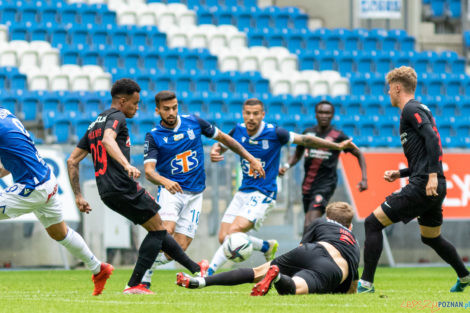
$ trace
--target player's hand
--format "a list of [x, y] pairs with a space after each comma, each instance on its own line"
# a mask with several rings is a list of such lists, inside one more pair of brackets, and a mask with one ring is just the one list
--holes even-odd
[[137, 168], [129, 164], [129, 165], [125, 167], [126, 172], [127, 172], [129, 177], [134, 179], [139, 178], [141, 173], [140, 172]]
[[357, 186], [359, 191], [361, 192], [367, 190], [368, 188], [367, 180], [361, 180], [361, 182], [359, 182]]
[[221, 152], [221, 146], [216, 144], [217, 145], [213, 145], [210, 152], [210, 158], [212, 162], [219, 162], [225, 159], [222, 153]]
[[75, 200], [77, 206], [81, 213], [82, 212], [88, 214], [90, 213], [92, 209], [91, 208], [88, 202], [81, 196], [76, 196]]
[[400, 178], [400, 172], [397, 170], [387, 170], [389, 171], [385, 171], [384, 175], [384, 179], [389, 182], [392, 182], [399, 178]]
[[430, 173], [429, 175], [428, 182], [426, 186], [426, 195], [429, 196], [438, 196], [437, 189], [438, 183], [437, 174], [435, 173]]
[[281, 177], [283, 177], [287, 171], [289, 169], [285, 167], [281, 167], [279, 170], [278, 175]]
[[255, 179], [259, 177], [264, 178], [265, 178], [265, 172], [260, 161], [256, 159], [254, 159], [254, 160], [250, 162], [250, 168], [252, 173], [254, 173], [253, 176]]
[[339, 148], [339, 150], [351, 149], [352, 150], [358, 149], [358, 147], [353, 143], [351, 138], [346, 140], [345, 140], [339, 143], [338, 142]]
[[183, 193], [183, 191], [181, 187], [177, 182], [170, 180], [166, 180], [166, 181], [164, 184], [165, 189], [166, 189], [172, 194], [174, 194], [178, 192], [181, 193]]

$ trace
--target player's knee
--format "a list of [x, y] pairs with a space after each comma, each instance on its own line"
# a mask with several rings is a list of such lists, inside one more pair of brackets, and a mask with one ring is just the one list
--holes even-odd
[[365, 222], [364, 224], [366, 232], [371, 231], [380, 231], [385, 228], [382, 224], [372, 212], [365, 220]]
[[440, 235], [437, 237], [432, 238], [426, 237], [421, 236], [421, 241], [425, 244], [431, 247], [437, 246], [440, 242], [441, 241], [441, 237]]
[[228, 234], [224, 231], [220, 231], [218, 235], [218, 239], [220, 244], [222, 244], [224, 241], [227, 235]]

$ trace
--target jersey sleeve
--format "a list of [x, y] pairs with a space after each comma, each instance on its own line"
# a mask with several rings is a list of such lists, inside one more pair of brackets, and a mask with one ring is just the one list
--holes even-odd
[[77, 145], [78, 148], [85, 150], [89, 152], [90, 152], [90, 149], [88, 139], [88, 130], [80, 140]]
[[145, 138], [144, 149], [144, 164], [148, 162], [156, 163], [157, 162], [158, 152], [158, 147], [151, 133], [147, 133]]
[[281, 145], [284, 145], [288, 143], [290, 144], [293, 143], [294, 139], [294, 133], [292, 132], [290, 132], [285, 129], [281, 127], [276, 127], [275, 131], [279, 141], [280, 141]]
[[194, 116], [201, 128], [201, 131], [203, 135], [209, 138], [213, 138], [217, 137], [218, 133], [218, 128], [212, 125], [212, 124], [201, 118], [196, 116]]
[[121, 112], [120, 111], [113, 114], [109, 115], [106, 121], [106, 123], [104, 129], [113, 129], [117, 134], [124, 127], [126, 127], [126, 122], [125, 115]]

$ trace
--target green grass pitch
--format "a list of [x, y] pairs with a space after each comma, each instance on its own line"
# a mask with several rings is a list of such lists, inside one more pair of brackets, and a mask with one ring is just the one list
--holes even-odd
[[436, 307], [439, 301], [448, 301], [468, 303], [470, 290], [457, 294], [448, 292], [455, 281], [455, 273], [449, 268], [379, 268], [376, 277], [376, 294], [338, 295], [278, 296], [274, 288], [266, 297], [249, 297], [252, 284], [230, 287], [212, 287], [196, 290], [185, 289], [175, 285], [175, 271], [156, 271], [152, 288], [156, 295], [123, 295], [122, 291], [132, 271], [118, 268], [114, 272], [102, 295], [97, 297], [91, 296], [92, 288], [91, 275], [86, 270], [58, 271], [0, 271], [0, 312], [16, 313], [57, 312], [63, 313], [106, 312], [212, 312], [220, 313], [227, 312], [309, 312], [359, 312], [363, 313], [406, 312], [441, 312], [470, 311], [470, 308], [430, 307], [433, 303]]

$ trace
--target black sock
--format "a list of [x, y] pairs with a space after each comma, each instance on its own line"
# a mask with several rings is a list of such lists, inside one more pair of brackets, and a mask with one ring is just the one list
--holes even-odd
[[296, 288], [295, 283], [292, 278], [286, 275], [282, 274], [280, 274], [280, 278], [276, 283], [275, 281], [274, 285], [279, 295], [295, 295], [296, 291]]
[[438, 237], [432, 238], [421, 237], [422, 242], [434, 249], [439, 256], [446, 262], [452, 266], [457, 273], [458, 277], [464, 277], [469, 275], [469, 271], [468, 271], [456, 250], [454, 246], [444, 238], [440, 234]]
[[366, 237], [364, 245], [364, 269], [361, 278], [363, 280], [373, 283], [376, 269], [383, 247], [383, 237], [382, 230], [384, 227], [376, 217], [373, 213], [366, 218], [365, 223], [365, 235]]
[[219, 273], [212, 276], [207, 277], [203, 278], [205, 279], [206, 286], [217, 285], [225, 285], [223, 286], [237, 285], [247, 283], [252, 283], [254, 280], [254, 272], [252, 268], [242, 268], [236, 269], [231, 271]]
[[127, 286], [131, 287], [135, 286], [141, 283], [142, 278], [146, 271], [151, 267], [157, 256], [162, 246], [162, 242], [166, 234], [166, 230], [161, 231], [150, 231], [144, 239], [140, 247], [137, 261], [130, 279]]
[[164, 252], [173, 259], [188, 269], [193, 274], [200, 271], [200, 267], [197, 263], [190, 259], [178, 243], [174, 239], [170, 234], [167, 234], [163, 241], [162, 247], [162, 251]]

